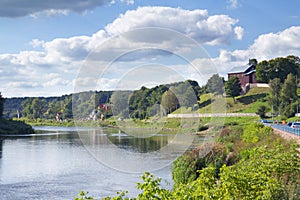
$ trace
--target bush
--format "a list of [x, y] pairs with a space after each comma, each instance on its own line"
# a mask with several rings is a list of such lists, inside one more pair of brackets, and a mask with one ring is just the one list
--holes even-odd
[[270, 135], [268, 134], [272, 133], [273, 129], [269, 127], [263, 125], [263, 124], [258, 123], [255, 123], [247, 125], [244, 127], [244, 131], [242, 135], [242, 140], [247, 143], [256, 143], [261, 139], [267, 135]]
[[260, 105], [257, 110], [256, 115], [257, 113], [260, 117], [261, 118], [265, 118], [266, 116], [266, 112], [268, 112], [269, 108], [268, 108], [264, 105]]
[[223, 144], [219, 143], [206, 143], [200, 147], [179, 157], [173, 162], [172, 169], [172, 176], [174, 183], [174, 188], [175, 188], [182, 184], [186, 184], [191, 182], [197, 179], [199, 175], [198, 171], [208, 166], [212, 166], [216, 169], [215, 174], [217, 178], [219, 171], [222, 165], [226, 163], [226, 155], [227, 157], [226, 149]]

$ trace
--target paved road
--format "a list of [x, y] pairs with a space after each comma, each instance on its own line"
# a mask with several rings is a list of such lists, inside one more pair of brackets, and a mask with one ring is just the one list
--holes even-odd
[[[279, 125], [277, 124], [263, 123], [267, 126], [269, 126], [273, 128], [276, 133], [280, 134], [282, 138], [289, 140], [293, 139], [294, 140], [300, 145], [300, 129], [296, 129], [289, 127], [286, 125]], [[300, 152], [300, 148], [298, 148], [299, 153]]]
[[265, 123], [266, 126], [269, 126], [275, 129], [289, 133], [294, 135], [300, 137], [300, 129], [298, 129], [292, 128], [286, 125], [274, 124], [269, 123]]
[[167, 118], [188, 118], [205, 117], [234, 117], [251, 116], [258, 116], [257, 114], [253, 113], [205, 113], [203, 114], [196, 113], [192, 114], [168, 114]]

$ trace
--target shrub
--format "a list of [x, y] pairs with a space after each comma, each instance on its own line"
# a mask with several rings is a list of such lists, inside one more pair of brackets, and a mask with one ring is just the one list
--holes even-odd
[[258, 123], [254, 123], [245, 126], [244, 129], [242, 136], [242, 140], [247, 143], [257, 143], [260, 139], [269, 134], [273, 131], [272, 128], [264, 126], [263, 124]]

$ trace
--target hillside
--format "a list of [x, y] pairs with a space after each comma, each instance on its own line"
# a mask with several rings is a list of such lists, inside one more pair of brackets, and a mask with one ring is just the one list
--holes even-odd
[[[216, 97], [209, 93], [205, 94], [201, 94], [199, 104], [199, 109], [196, 110], [195, 113], [211, 113], [213, 108], [214, 112], [224, 112], [233, 113], [237, 112], [242, 113], [255, 113], [260, 105], [264, 105], [268, 107], [270, 109], [268, 104], [267, 101], [267, 97], [269, 92], [269, 88], [251, 88], [247, 94], [236, 97], [235, 103], [232, 98], [227, 97], [221, 98]], [[186, 109], [187, 108], [180, 108], [173, 112], [173, 114], [188, 113], [192, 112], [190, 108]]]

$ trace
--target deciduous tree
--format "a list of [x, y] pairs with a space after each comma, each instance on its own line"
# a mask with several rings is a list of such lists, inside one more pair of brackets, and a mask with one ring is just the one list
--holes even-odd
[[270, 91], [270, 95], [268, 99], [269, 104], [272, 108], [272, 114], [274, 114], [278, 115], [279, 113], [280, 104], [281, 100], [281, 92], [282, 86], [281, 82], [279, 78], [273, 78], [269, 83]]
[[288, 74], [293, 73], [291, 74], [298, 75], [300, 66], [299, 57], [295, 56], [288, 56], [284, 58], [282, 57], [277, 58], [267, 61], [265, 60], [259, 63], [256, 67], [257, 80], [261, 82], [267, 83], [271, 80], [275, 78], [279, 78], [283, 83], [285, 79], [286, 79]]
[[239, 80], [238, 77], [232, 77], [230, 78], [229, 78], [227, 82], [225, 84], [225, 91], [228, 96], [232, 97], [235, 102], [235, 97], [240, 95], [241, 90], [241, 85]]
[[218, 74], [214, 74], [208, 81], [206, 85], [207, 85], [207, 88], [209, 92], [217, 95], [220, 95], [224, 93], [224, 78], [219, 76]]
[[172, 112], [176, 110], [179, 106], [179, 102], [176, 96], [170, 88], [169, 90], [164, 93], [162, 97], [162, 101], [161, 103], [165, 110], [166, 110], [167, 114]]
[[282, 98], [281, 99], [281, 110], [283, 115], [287, 117], [292, 117], [295, 113], [296, 112], [294, 108], [296, 106], [294, 105], [297, 99], [297, 87], [295, 75], [289, 74], [286, 79], [283, 85], [281, 93]]

